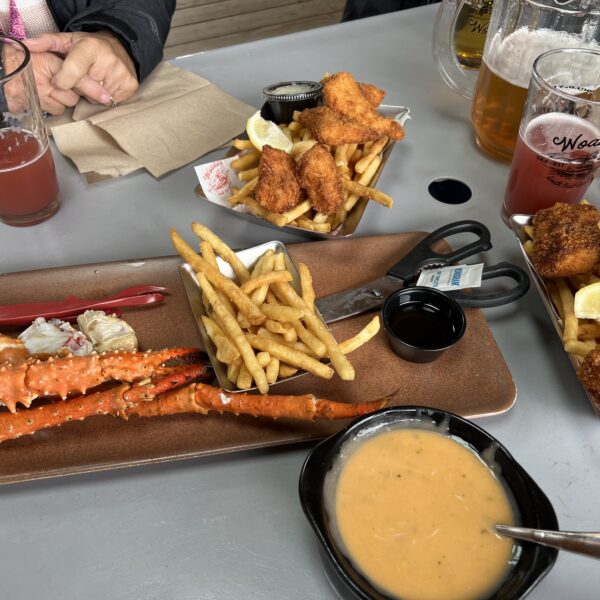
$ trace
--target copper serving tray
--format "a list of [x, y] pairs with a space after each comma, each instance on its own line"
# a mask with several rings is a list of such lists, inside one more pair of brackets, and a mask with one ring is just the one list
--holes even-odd
[[[124, 467], [317, 440], [337, 431], [345, 422], [312, 423], [212, 413], [206, 416], [184, 415], [145, 419], [133, 417], [126, 421], [108, 416], [99, 416], [0, 444], [0, 483], [6, 483]], [[355, 382], [341, 381], [337, 376], [327, 381], [308, 375], [279, 384], [277, 394], [297, 394], [310, 391], [324, 398], [348, 401], [372, 399], [396, 392], [393, 403], [428, 405], [471, 417], [502, 412], [511, 408], [516, 396], [514, 382], [482, 313], [477, 310], [467, 310], [467, 330], [462, 341], [434, 363], [418, 364], [403, 362], [389, 348], [383, 332], [349, 356], [357, 374]], [[153, 284], [169, 288], [172, 292], [162, 304], [144, 309], [126, 309], [122, 315], [136, 329], [142, 349], [201, 345], [201, 339], [179, 274], [180, 256], [165, 257], [85, 265], [2, 275], [2, 302], [8, 303], [59, 300], [69, 291], [83, 297], [102, 297], [128, 286]], [[287, 250], [294, 262], [304, 261], [311, 270], [317, 295], [324, 295], [361, 285], [385, 273], [389, 265], [398, 260], [423, 237], [423, 233], [403, 233], [392, 235], [289, 245]], [[333, 324], [331, 328], [337, 339], [342, 340], [355, 334], [373, 315], [364, 315]]]
[[[194, 189], [195, 194], [204, 200], [231, 212], [238, 216], [259, 224], [278, 230], [287, 230], [314, 239], [340, 239], [350, 237], [356, 232], [369, 201], [367, 198], [360, 198], [341, 225], [333, 231], [328, 233], [314, 231], [291, 225], [279, 227], [255, 215], [242, 205], [230, 206], [211, 201], [204, 194], [199, 183]], [[384, 148], [381, 154], [381, 162], [369, 186], [375, 187], [397, 142], [390, 140]], [[378, 109], [381, 114], [399, 119], [406, 119], [410, 109], [403, 107], [381, 105]], [[220, 158], [228, 158], [236, 154], [240, 151], [232, 147]], [[246, 137], [244, 131], [239, 137]], [[380, 210], [390, 210], [383, 207], [379, 207]]]
[[[553, 303], [543, 280], [538, 274], [524, 249], [524, 244], [529, 238], [525, 231], [525, 226], [532, 224], [533, 216], [529, 215], [513, 215], [510, 219], [510, 225], [518, 240], [520, 249], [533, 281], [557, 334], [562, 342], [562, 337], [563, 327], [561, 318]], [[575, 371], [579, 369], [582, 359], [576, 355], [570, 353], [566, 353]], [[600, 405], [594, 401], [593, 397], [583, 388], [597, 416], [600, 416]]]

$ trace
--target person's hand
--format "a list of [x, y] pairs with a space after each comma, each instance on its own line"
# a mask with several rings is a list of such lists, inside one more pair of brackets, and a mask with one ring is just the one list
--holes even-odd
[[54, 87], [52, 83], [52, 79], [62, 66], [63, 60], [56, 55], [45, 52], [43, 53], [31, 53], [31, 59], [32, 67], [42, 110], [54, 115], [60, 115], [64, 113], [65, 108], [75, 106], [81, 95], [71, 90], [62, 90]]
[[[26, 40], [26, 44], [32, 53], [55, 53], [64, 57], [63, 63], [51, 80], [53, 87], [63, 91], [77, 91], [91, 100], [103, 104], [123, 102], [133, 95], [138, 87], [138, 83], [133, 62], [127, 51], [118, 39], [110, 32], [100, 32], [48, 33]], [[101, 85], [93, 89], [84, 84], [86, 74]], [[86, 88], [82, 90], [82, 82]]]

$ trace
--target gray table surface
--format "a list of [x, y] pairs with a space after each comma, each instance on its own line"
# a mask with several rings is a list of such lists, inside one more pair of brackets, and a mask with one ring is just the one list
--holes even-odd
[[[297, 479], [308, 448], [263, 451], [0, 487], [0, 598], [57, 600], [78, 599], [119, 599], [336, 598], [322, 567], [317, 542], [303, 515], [297, 499]], [[367, 209], [359, 235], [432, 229], [456, 219], [471, 218], [483, 221], [492, 231], [494, 246], [488, 259], [521, 262], [512, 233], [503, 225], [499, 213], [509, 168], [485, 157], [475, 147], [469, 121], [469, 104], [444, 86], [432, 61], [431, 41], [435, 7], [426, 7], [175, 59], [175, 64], [205, 77], [246, 102], [260, 106], [262, 85], [291, 78], [319, 79], [325, 71], [349, 70], [359, 79], [388, 89], [387, 103], [410, 105], [414, 119], [407, 126], [407, 139], [397, 146], [378, 185], [396, 198], [392, 211], [373, 204]], [[510, 308], [487, 310], [486, 315], [519, 389], [516, 405], [506, 414], [479, 419], [478, 423], [503, 442], [551, 498], [563, 529], [600, 531], [600, 424], [578, 382], [535, 290]], [[88, 186], [66, 159], [55, 153], [64, 201], [60, 212], [46, 223], [23, 230], [0, 225], [0, 271], [8, 272], [173, 253], [168, 236], [169, 225], [186, 232], [192, 219], [203, 220], [233, 245], [247, 246], [274, 239], [275, 231], [246, 222], [198, 200], [192, 192], [196, 178], [190, 165], [158, 181], [144, 173]], [[538, 599], [597, 599], [600, 588], [600, 564], [565, 553], [531, 597]], [[473, 200], [457, 206], [439, 204], [426, 193], [427, 183], [441, 175], [462, 178], [473, 190]], [[600, 204], [600, 187], [597, 180], [588, 197]], [[298, 236], [278, 235], [285, 242], [302, 241]]]

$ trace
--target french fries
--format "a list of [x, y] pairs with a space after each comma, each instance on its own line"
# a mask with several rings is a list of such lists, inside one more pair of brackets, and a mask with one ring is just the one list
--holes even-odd
[[204, 273], [200, 272], [198, 275], [198, 280], [203, 293], [205, 294], [209, 302], [223, 323], [225, 330], [238, 349], [243, 359], [243, 365], [248, 371], [255, 381], [260, 392], [265, 395], [268, 391], [268, 385], [265, 372], [259, 364], [255, 354], [243, 333], [241, 328], [237, 322], [228, 312], [220, 301], [216, 293]]
[[249, 197], [258, 183], [258, 175], [249, 181], [238, 191], [230, 196], [229, 200], [231, 204], [243, 203], [244, 199]]
[[369, 147], [368, 151], [363, 150], [362, 157], [357, 158], [355, 166], [355, 171], [360, 174], [364, 173], [373, 161], [385, 147], [388, 141], [387, 136], [383, 136], [377, 140]]
[[301, 288], [302, 294], [302, 298], [309, 308], [314, 309], [315, 296], [312, 279], [310, 272], [308, 268], [304, 263], [300, 263], [298, 267], [300, 278]]
[[257, 149], [248, 150], [248, 151], [237, 159], [231, 162], [231, 166], [234, 170], [243, 171], [254, 167], [258, 162], [260, 158], [260, 153]]
[[250, 274], [248, 270], [239, 259], [235, 253], [215, 234], [209, 228], [198, 222], [192, 223], [192, 229], [195, 234], [205, 242], [207, 242], [217, 255], [218, 255], [231, 265], [238, 279], [244, 282], [250, 278]]
[[[299, 266], [299, 290], [293, 287], [294, 276], [290, 271], [289, 261], [284, 254], [267, 250], [250, 269], [239, 258], [216, 234], [200, 223], [192, 223], [192, 230], [202, 240], [199, 244], [201, 255], [196, 253], [175, 230], [171, 230], [171, 239], [178, 252], [195, 270], [206, 312], [200, 321], [216, 349], [216, 358], [227, 367], [227, 378], [240, 389], [250, 389], [254, 382], [261, 393], [267, 393], [268, 387], [282, 378], [303, 370], [322, 378], [330, 379], [336, 371], [343, 380], [354, 380], [354, 369], [345, 355], [371, 339], [379, 329], [379, 322], [377, 318], [354, 337], [339, 345], [315, 311], [315, 294], [309, 269], [303, 262]], [[235, 279], [229, 279], [218, 269], [217, 256], [230, 265]]]
[[266, 372], [267, 380], [269, 384], [275, 384], [279, 376], [280, 364], [279, 358], [272, 357], [268, 365], [267, 364]]
[[574, 296], [570, 288], [567, 280], [563, 278], [558, 278], [556, 282], [561, 303], [564, 314], [563, 325], [563, 342], [567, 343], [567, 342], [577, 340], [578, 320], [575, 315], [574, 310]]
[[292, 322], [301, 319], [305, 312], [301, 309], [267, 303], [264, 303], [261, 308], [263, 312], [267, 317], [268, 319], [281, 322]]
[[207, 333], [217, 348], [217, 359], [224, 363], [229, 364], [234, 362], [237, 358], [241, 356], [239, 350], [227, 336], [215, 320], [207, 316], [202, 316], [202, 321]]
[[340, 351], [344, 354], [348, 354], [354, 351], [371, 339], [380, 331], [380, 324], [379, 317], [376, 316], [357, 334], [354, 337], [350, 338], [339, 344]]
[[255, 149], [251, 141], [246, 139], [237, 139], [233, 140], [232, 145], [236, 148], [240, 150], [251, 150]]
[[178, 252], [194, 269], [198, 273], [204, 273], [211, 284], [216, 286], [224, 292], [253, 325], [259, 325], [267, 318], [245, 293], [243, 293], [235, 283], [220, 273], [219, 270], [212, 266], [196, 253], [193, 250], [178, 234], [175, 230], [171, 230], [171, 238], [173, 243]]
[[278, 281], [284, 282], [288, 282], [292, 280], [292, 275], [286, 271], [272, 271], [260, 275], [242, 284], [241, 289], [247, 294], [258, 288], [269, 285]]
[[393, 204], [393, 199], [388, 195], [380, 191], [357, 182], [349, 180], [343, 180], [342, 183], [343, 187], [348, 191], [360, 197], [367, 197], [389, 208], [391, 208]]
[[308, 327], [325, 345], [328, 354], [340, 378], [344, 380], [353, 380], [355, 376], [354, 368], [340, 351], [335, 340], [327, 328], [319, 318], [310, 309], [289, 283], [276, 282], [274, 286], [276, 296], [288, 304], [294, 307], [299, 308], [305, 311], [304, 319]]
[[285, 364], [305, 370], [325, 379], [330, 379], [333, 375], [333, 369], [306, 354], [296, 350], [286, 345], [265, 337], [252, 334], [246, 335], [250, 344], [256, 349], [267, 352]]

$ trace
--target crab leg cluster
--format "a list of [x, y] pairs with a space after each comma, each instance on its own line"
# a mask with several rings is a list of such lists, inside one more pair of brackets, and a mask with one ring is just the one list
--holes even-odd
[[[41, 430], [59, 426], [74, 420], [81, 420], [97, 415], [110, 415], [125, 419], [131, 416], [150, 417], [188, 413], [206, 414], [211, 411], [275, 418], [288, 418], [306, 420], [351, 418], [377, 410], [387, 404], [388, 398], [370, 402], [348, 403], [320, 399], [311, 394], [295, 396], [233, 393], [203, 383], [213, 378], [211, 367], [197, 349], [177, 348], [153, 352], [114, 352], [83, 357], [49, 358], [45, 360], [29, 357], [0, 363], [0, 400], [10, 411], [0, 411], [0, 442], [33, 434]], [[55, 401], [30, 407], [33, 400], [40, 397], [49, 397]], [[27, 407], [17, 410], [18, 403]]]
[[199, 350], [191, 348], [178, 348], [151, 352], [126, 352], [118, 351], [82, 356], [69, 355], [63, 358], [50, 357], [44, 360], [32, 357], [20, 361], [0, 362], [0, 403], [6, 405], [11, 412], [15, 412], [18, 403], [28, 408], [34, 399], [43, 396], [58, 396], [64, 399], [74, 394], [85, 394], [91, 389], [111, 380], [132, 383], [143, 380], [151, 376], [157, 376], [168, 373], [170, 369], [166, 366], [170, 361], [198, 359]]

